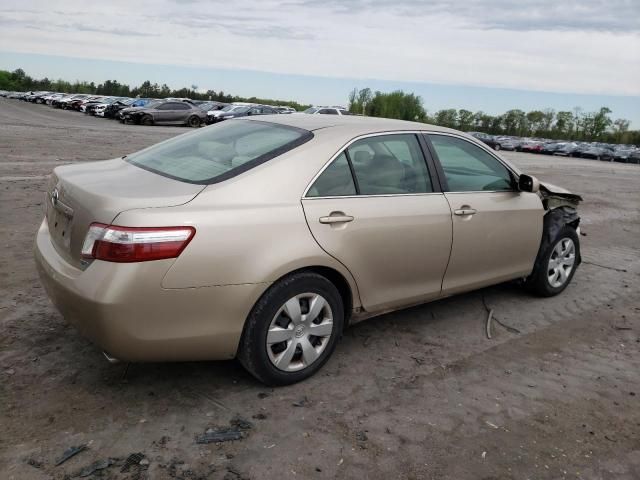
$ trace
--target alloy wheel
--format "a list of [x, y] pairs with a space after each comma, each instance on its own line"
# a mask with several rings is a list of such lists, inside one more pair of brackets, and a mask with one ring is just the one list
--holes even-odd
[[550, 285], [554, 288], [562, 287], [567, 281], [574, 267], [576, 255], [575, 245], [572, 239], [568, 238], [563, 238], [555, 246], [550, 257], [548, 265], [548, 280]]
[[315, 293], [303, 293], [291, 298], [280, 308], [271, 321], [266, 338], [266, 347], [269, 358], [273, 365], [280, 370], [291, 372], [302, 370], [317, 361], [329, 343], [333, 332], [333, 313], [329, 303], [323, 296]]

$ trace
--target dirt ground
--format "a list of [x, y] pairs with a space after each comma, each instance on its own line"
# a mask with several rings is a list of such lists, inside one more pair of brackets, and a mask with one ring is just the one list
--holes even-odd
[[[125, 372], [125, 366], [107, 364], [99, 350], [66, 324], [48, 300], [38, 280], [32, 256], [32, 242], [42, 216], [46, 176], [56, 165], [117, 157], [186, 131], [182, 128], [133, 126], [13, 100], [0, 99], [0, 472], [1, 479], [60, 479], [77, 476], [94, 462], [113, 459], [116, 463], [86, 478], [215, 479], [371, 478], [375, 479], [640, 479], [640, 166], [514, 153], [504, 154], [529, 173], [582, 194], [583, 262], [566, 292], [552, 299], [534, 298], [513, 284], [501, 285], [373, 319], [350, 328], [327, 365], [313, 379], [287, 388], [269, 389], [256, 382], [235, 361], [168, 364], [134, 364]], [[194, 440], [209, 427], [225, 426], [238, 415], [252, 423], [242, 440], [202, 446]], [[510, 330], [495, 324], [493, 339], [486, 339], [484, 301]], [[136, 451], [146, 455], [142, 465], [121, 473], [123, 459]], [[58, 467], [54, 464], [67, 448], [84, 444], [89, 447]]]

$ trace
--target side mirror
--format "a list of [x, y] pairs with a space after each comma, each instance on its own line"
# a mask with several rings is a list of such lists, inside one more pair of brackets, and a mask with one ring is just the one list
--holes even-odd
[[537, 178], [526, 174], [522, 174], [519, 178], [518, 183], [518, 188], [520, 191], [536, 193], [540, 190], [540, 184]]

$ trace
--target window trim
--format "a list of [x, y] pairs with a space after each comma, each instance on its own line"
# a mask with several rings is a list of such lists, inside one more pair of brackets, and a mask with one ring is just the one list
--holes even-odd
[[[314, 200], [319, 199], [352, 198], [388, 197], [405, 196], [410, 196], [442, 194], [445, 191], [441, 188], [441, 184], [433, 169], [432, 163], [429, 157], [432, 156], [420, 139], [428, 132], [420, 130], [403, 130], [401, 131], [388, 131], [363, 134], [355, 137], [350, 140], [339, 149], [323, 166], [310, 181], [304, 191], [301, 199], [305, 199]], [[431, 182], [432, 192], [394, 194], [359, 194], [359, 188], [347, 149], [354, 143], [360, 140], [379, 136], [400, 135], [406, 135], [409, 134], [415, 135], [425, 163], [425, 166]], [[317, 180], [323, 173], [343, 152], [347, 158], [353, 181], [356, 186], [356, 195], [311, 196], [307, 195], [309, 191]]]
[[[509, 193], [520, 192], [517, 188], [519, 174], [513, 170], [513, 168], [507, 164], [481, 141], [472, 141], [464, 136], [446, 132], [434, 132], [424, 131], [423, 136], [428, 147], [430, 154], [434, 160], [442, 189], [443, 193], [454, 194], [481, 193]], [[510, 190], [491, 190], [469, 191], [454, 191], [449, 189], [448, 183], [440, 160], [430, 138], [431, 135], [436, 135], [452, 137], [461, 140], [465, 141], [481, 149], [487, 153], [502, 165], [511, 175], [515, 187]]]

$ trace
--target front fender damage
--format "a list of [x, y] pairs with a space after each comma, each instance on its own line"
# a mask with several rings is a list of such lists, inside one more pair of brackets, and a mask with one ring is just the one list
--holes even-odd
[[[583, 200], [581, 196], [550, 184], [541, 184], [539, 192], [544, 208], [546, 211], [544, 218], [543, 236], [540, 248], [540, 252], [544, 252], [546, 248], [556, 237], [559, 231], [565, 226], [569, 226], [575, 229], [579, 234], [580, 217], [577, 210], [578, 205]], [[576, 259], [578, 266], [581, 262], [581, 258], [578, 248], [578, 253]]]

